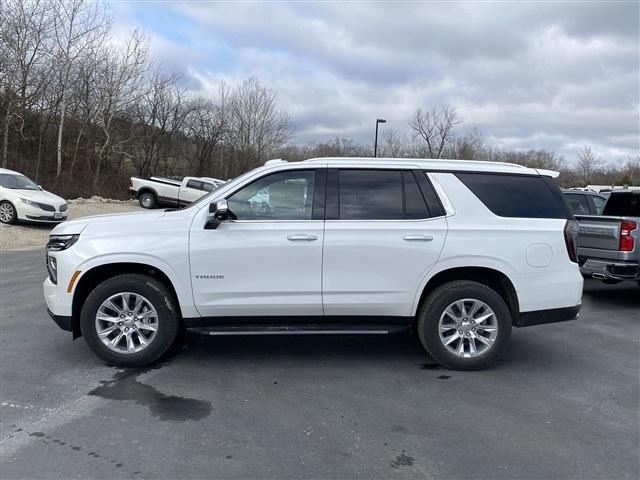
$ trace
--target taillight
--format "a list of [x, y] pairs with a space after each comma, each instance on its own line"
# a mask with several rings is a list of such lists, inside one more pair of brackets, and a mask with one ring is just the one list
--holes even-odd
[[564, 231], [564, 236], [567, 250], [570, 260], [575, 263], [578, 263], [577, 253], [577, 249], [579, 232], [579, 225], [578, 221], [574, 220], [568, 220], [565, 226]]
[[630, 221], [621, 221], [620, 232], [619, 251], [626, 252], [633, 251], [634, 247], [634, 239], [631, 232], [637, 228], [637, 223]]
[[132, 180], [130, 178], [128, 184], [129, 188], [132, 188], [133, 186]]

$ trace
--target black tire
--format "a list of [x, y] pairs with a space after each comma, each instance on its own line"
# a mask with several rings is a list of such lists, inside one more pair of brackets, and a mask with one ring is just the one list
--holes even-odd
[[[93, 352], [108, 364], [123, 367], [139, 367], [147, 365], [159, 359], [173, 345], [179, 330], [180, 324], [178, 310], [174, 297], [164, 284], [149, 276], [138, 274], [123, 274], [109, 279], [98, 285], [88, 296], [82, 308], [80, 320], [80, 326], [83, 337]], [[95, 318], [100, 305], [108, 298], [120, 292], [132, 292], [143, 296], [151, 302], [158, 315], [157, 333], [149, 345], [141, 351], [134, 353], [119, 353], [110, 349], [102, 343], [97, 334]]]
[[[511, 335], [512, 321], [511, 314], [504, 300], [497, 292], [485, 285], [471, 281], [453, 281], [440, 286], [430, 293], [421, 306], [418, 316], [418, 333], [423, 346], [436, 361], [447, 368], [455, 370], [476, 370], [489, 367], [496, 361], [508, 343]], [[465, 358], [460, 357], [448, 351], [440, 337], [439, 328], [440, 318], [449, 305], [461, 299], [477, 299], [489, 306], [494, 312], [498, 329], [496, 338], [492, 346], [485, 352], [475, 357]]]
[[144, 192], [139, 195], [139, 201], [141, 208], [152, 209], [156, 208], [158, 204], [157, 202], [157, 198], [155, 194], [151, 192]]
[[5, 201], [0, 202], [0, 207], [5, 211], [8, 216], [4, 215], [0, 216], [0, 222], [6, 224], [17, 224], [17, 212], [14, 205], [10, 202], [5, 200]]

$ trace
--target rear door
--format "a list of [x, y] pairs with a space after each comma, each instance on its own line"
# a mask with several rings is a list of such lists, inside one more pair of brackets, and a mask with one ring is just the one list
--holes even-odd
[[187, 205], [195, 201], [206, 194], [207, 192], [202, 181], [194, 179], [190, 179], [186, 182], [185, 186], [180, 189], [179, 197], [179, 201], [180, 205]]
[[447, 224], [443, 210], [424, 172], [417, 170], [341, 168], [329, 170], [327, 182], [327, 196], [322, 278], [324, 315], [353, 315], [406, 316], [410, 315], [418, 286], [439, 257], [447, 232]]

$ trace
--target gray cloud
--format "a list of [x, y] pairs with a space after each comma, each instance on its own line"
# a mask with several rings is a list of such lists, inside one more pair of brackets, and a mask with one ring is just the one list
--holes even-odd
[[[278, 92], [297, 129], [297, 142], [324, 141], [336, 136], [349, 136], [362, 143], [370, 143], [375, 116], [385, 116], [388, 127], [409, 135], [407, 120], [417, 107], [427, 108], [445, 103], [453, 104], [464, 117], [463, 131], [478, 127], [490, 141], [511, 148], [550, 148], [572, 159], [582, 144], [591, 144], [601, 155], [614, 161], [640, 153], [639, 109], [640, 99], [639, 3], [635, 2], [409, 3], [358, 3], [346, 4], [326, 3], [216, 4], [136, 4], [115, 9], [125, 22], [139, 22], [150, 33], [154, 55], [175, 71], [186, 73], [188, 87], [213, 96], [217, 79], [239, 81], [253, 74]], [[162, 22], [143, 14], [147, 9], [166, 9], [165, 18], [176, 19], [169, 30]]]

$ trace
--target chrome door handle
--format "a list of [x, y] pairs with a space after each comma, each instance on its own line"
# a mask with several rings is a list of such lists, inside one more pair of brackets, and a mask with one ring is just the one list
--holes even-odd
[[318, 237], [316, 235], [304, 234], [291, 234], [293, 235], [288, 235], [287, 238], [290, 241], [313, 241], [317, 240]]
[[407, 241], [423, 241], [427, 242], [433, 240], [433, 236], [421, 235], [406, 235], [402, 238]]

